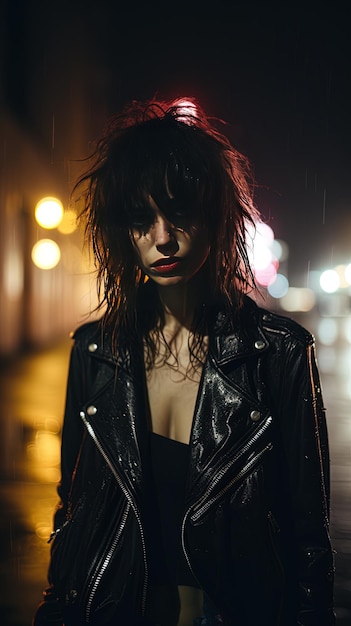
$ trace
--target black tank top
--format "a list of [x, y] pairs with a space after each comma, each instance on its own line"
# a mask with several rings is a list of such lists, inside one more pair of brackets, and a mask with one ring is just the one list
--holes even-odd
[[147, 511], [148, 545], [151, 584], [171, 584], [199, 586], [194, 578], [185, 558], [181, 545], [181, 525], [184, 513], [184, 506], [185, 488], [189, 462], [190, 446], [154, 433], [150, 433], [150, 449], [152, 476]]

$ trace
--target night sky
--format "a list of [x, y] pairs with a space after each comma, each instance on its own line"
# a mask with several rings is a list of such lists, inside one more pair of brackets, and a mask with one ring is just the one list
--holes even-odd
[[[257, 183], [256, 202], [278, 238], [286, 240], [290, 248], [289, 269], [293, 280], [303, 286], [307, 269], [323, 269], [342, 262], [351, 262], [351, 178], [350, 174], [351, 106], [350, 72], [351, 49], [347, 6], [286, 3], [213, 2], [208, 6], [199, 2], [127, 2], [64, 2], [58, 3], [10, 0], [5, 4], [2, 36], [3, 104], [42, 142], [46, 132], [40, 122], [54, 109], [64, 136], [64, 122], [71, 100], [72, 85], [82, 85], [85, 94], [84, 107], [89, 112], [91, 140], [106, 118], [130, 99], [191, 95], [197, 97], [210, 115], [218, 116], [227, 122], [226, 131], [235, 145], [248, 156], [253, 164]], [[37, 100], [44, 102], [42, 117], [33, 111], [33, 88]]]

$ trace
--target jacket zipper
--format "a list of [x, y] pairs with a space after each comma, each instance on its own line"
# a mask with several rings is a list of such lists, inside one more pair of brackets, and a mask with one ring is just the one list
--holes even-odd
[[[219, 499], [230, 489], [232, 485], [239, 481], [240, 479], [265, 452], [273, 448], [273, 445], [270, 443], [243, 468], [217, 495], [199, 509], [196, 513], [192, 515], [192, 520], [195, 521], [211, 506]], [[225, 467], [216, 478], [201, 498], [201, 502], [209, 495], [213, 488], [228, 470], [249, 448], [258, 438], [272, 423], [272, 417], [270, 416], [265, 423], [249, 441]], [[198, 579], [192, 567], [185, 545], [185, 526], [188, 518], [193, 507], [193, 504], [186, 512], [183, 519], [181, 535], [183, 551], [189, 568], [196, 581]]]
[[51, 533], [47, 542], [49, 544], [57, 537], [68, 524], [72, 521], [72, 517], [68, 518], [70, 519], [65, 520], [65, 522]]
[[117, 533], [105, 557], [102, 565], [98, 574], [95, 578], [91, 591], [89, 593], [86, 605], [86, 622], [89, 623], [90, 621], [91, 608], [94, 597], [97, 589], [100, 583], [102, 577], [108, 566], [116, 548], [120, 539], [122, 533], [124, 529], [129, 512], [130, 508], [130, 503], [128, 502], [123, 515], [122, 520]]
[[[265, 452], [273, 448], [273, 444], [268, 444], [265, 448], [248, 463], [242, 469], [230, 482], [226, 484], [218, 494], [199, 509], [196, 513], [191, 516], [192, 521], [197, 521], [201, 516], [204, 513], [219, 499], [237, 482], [250, 470], [253, 464], [255, 464], [258, 459], [262, 457]], [[187, 511], [183, 519], [181, 536], [182, 540], [182, 547], [189, 568], [193, 576], [201, 586], [195, 573], [193, 570], [185, 545], [185, 525], [191, 510], [191, 508], [187, 510]], [[228, 469], [229, 465], [225, 468]]]
[[[142, 613], [143, 615], [145, 612], [148, 581], [148, 568], [146, 556], [146, 549], [144, 533], [139, 512], [137, 507], [123, 483], [110, 460], [98, 438], [91, 424], [87, 419], [84, 411], [80, 411], [80, 416], [87, 430], [110, 469], [134, 513], [138, 523], [142, 545], [143, 555], [145, 574], [141, 601]], [[99, 583], [103, 572], [97, 576], [98, 583], [94, 586], [94, 590], [90, 593], [89, 600], [91, 605]], [[117, 536], [121, 536], [119, 532]]]
[[[249, 462], [243, 467], [237, 475], [222, 488], [218, 494], [203, 505], [197, 512], [192, 515], [192, 520], [196, 522], [203, 513], [204, 513], [219, 499], [236, 483], [250, 470], [263, 455], [267, 451], [272, 449], [273, 445], [270, 443], [259, 453]], [[214, 485], [219, 481], [214, 481]], [[226, 467], [229, 469], [229, 466]]]
[[210, 494], [221, 479], [236, 462], [248, 451], [252, 444], [256, 442], [261, 435], [268, 429], [272, 422], [272, 417], [268, 417], [265, 423], [245, 445], [217, 475], [211, 484], [201, 498], [201, 501], [206, 501], [204, 505], [198, 509], [198, 511], [192, 515], [192, 520], [195, 521], [214, 503], [223, 496], [230, 487], [241, 479], [241, 478], [262, 456], [265, 452], [273, 447], [271, 443], [266, 446], [263, 450], [250, 460], [230, 482], [224, 486], [220, 492], [214, 497], [208, 500]]

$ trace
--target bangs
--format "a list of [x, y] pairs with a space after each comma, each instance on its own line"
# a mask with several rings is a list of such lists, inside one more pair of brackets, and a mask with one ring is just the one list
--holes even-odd
[[151, 196], [159, 208], [170, 220], [176, 213], [180, 213], [189, 220], [200, 220], [206, 223], [208, 214], [206, 199], [211, 197], [209, 172], [212, 168], [207, 156], [202, 148], [199, 130], [178, 121], [153, 119], [142, 125], [128, 130], [119, 146], [120, 154], [113, 157], [113, 175], [115, 182], [115, 192], [119, 199], [119, 214], [126, 226], [130, 226], [136, 215], [149, 208], [149, 197]]

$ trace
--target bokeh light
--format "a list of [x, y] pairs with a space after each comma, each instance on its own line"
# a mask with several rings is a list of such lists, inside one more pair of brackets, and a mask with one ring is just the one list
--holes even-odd
[[289, 287], [289, 282], [285, 275], [279, 273], [276, 276], [274, 281], [267, 286], [267, 290], [271, 297], [277, 299], [281, 298], [287, 294]]
[[279, 266], [279, 257], [282, 253], [284, 247], [275, 240], [273, 229], [267, 224], [258, 221], [254, 227], [248, 225], [247, 234], [247, 248], [249, 259], [254, 271], [256, 281], [260, 285], [266, 287], [274, 283], [276, 279]]
[[56, 267], [60, 260], [61, 256], [60, 248], [57, 243], [50, 239], [41, 239], [33, 246], [31, 256], [33, 263], [39, 268], [44, 270], [48, 270]]
[[308, 288], [289, 287], [287, 293], [281, 298], [280, 303], [282, 309], [288, 312], [307, 312], [312, 310], [315, 305], [316, 297], [314, 291]]
[[316, 334], [319, 341], [321, 343], [328, 346], [334, 344], [337, 338], [338, 334], [338, 325], [335, 319], [331, 318], [324, 318], [319, 321]]
[[344, 320], [343, 329], [343, 335], [345, 339], [348, 344], [351, 344], [351, 318], [349, 317]]
[[334, 269], [329, 269], [321, 273], [320, 280], [320, 285], [323, 291], [327, 293], [333, 293], [337, 291], [340, 286], [340, 278], [338, 272]]
[[318, 347], [318, 363], [319, 369], [321, 373], [326, 374], [334, 372], [337, 365], [337, 353], [336, 349], [332, 346], [324, 346], [322, 345]]
[[67, 209], [63, 214], [62, 219], [57, 228], [63, 234], [70, 234], [74, 232], [77, 228], [77, 217], [76, 212], [71, 209]]
[[283, 262], [287, 260], [289, 255], [289, 248], [286, 242], [278, 239], [274, 239], [271, 244], [270, 247], [271, 250], [273, 255], [280, 261], [278, 262]]
[[62, 204], [60, 200], [54, 197], [45, 197], [40, 200], [37, 204], [35, 208], [35, 218], [38, 224], [43, 228], [48, 229], [52, 229], [57, 227], [60, 223], [63, 217], [64, 210]]
[[274, 263], [270, 263], [262, 268], [255, 268], [254, 270], [256, 282], [260, 285], [266, 287], [271, 284], [275, 281], [277, 275], [277, 271]]
[[348, 284], [349, 285], [351, 285], [351, 263], [345, 267], [345, 277]]

